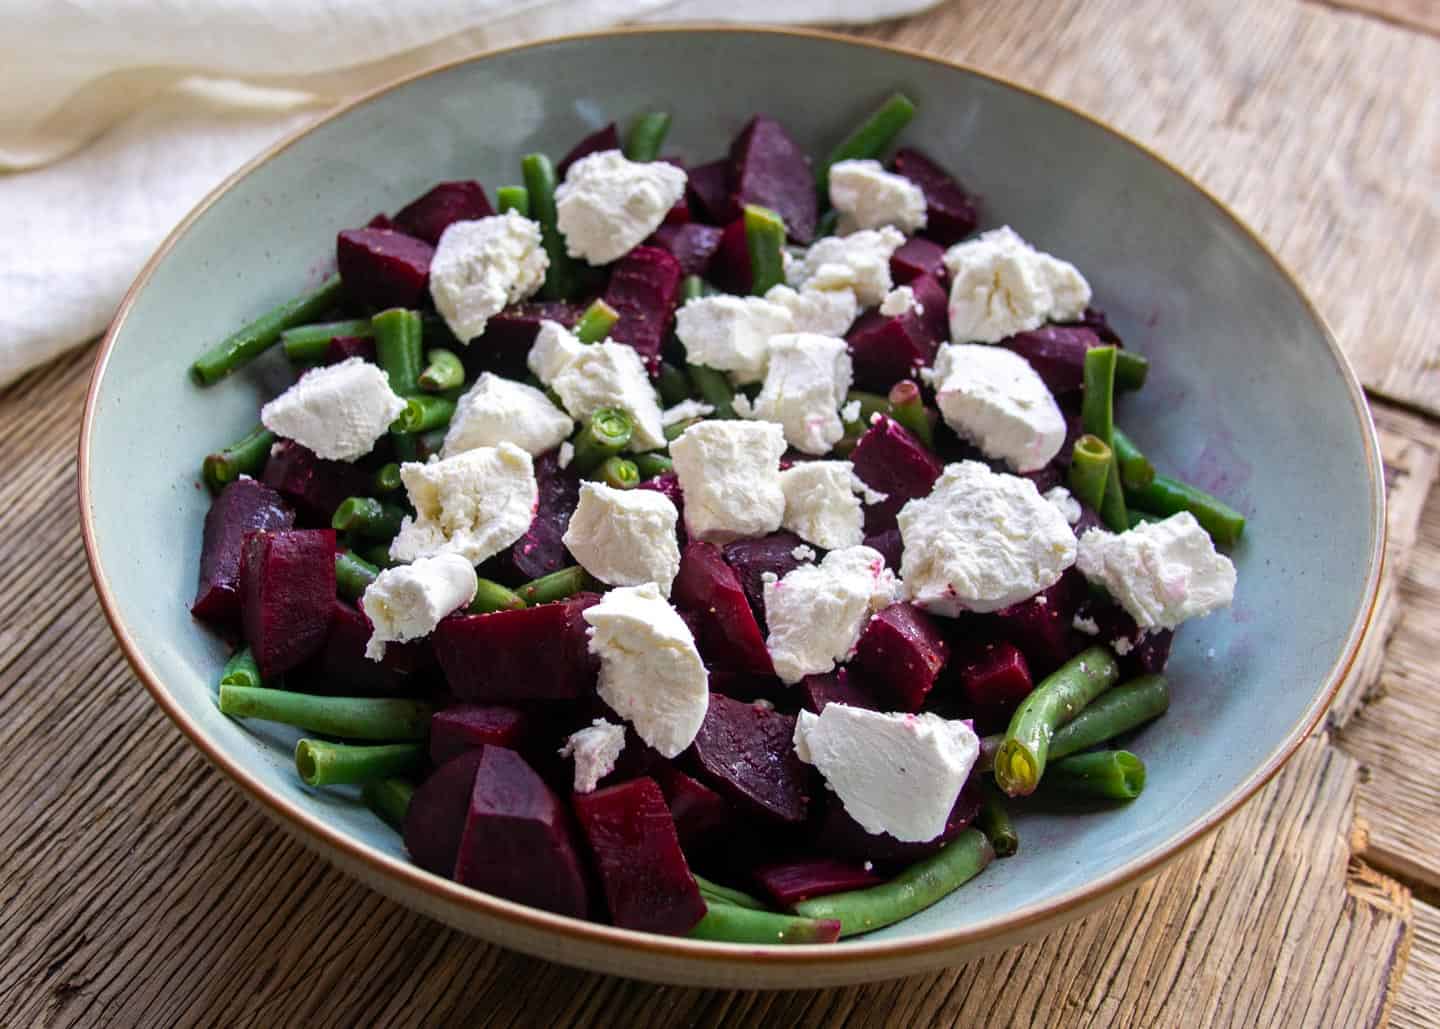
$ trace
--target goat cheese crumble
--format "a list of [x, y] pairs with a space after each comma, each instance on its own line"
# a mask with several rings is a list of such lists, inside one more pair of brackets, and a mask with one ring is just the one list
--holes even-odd
[[445, 553], [382, 570], [364, 591], [359, 605], [373, 626], [365, 653], [367, 658], [375, 662], [383, 659], [387, 643], [408, 641], [429, 635], [444, 617], [469, 604], [477, 590], [477, 575], [468, 560], [455, 554]]
[[937, 404], [946, 422], [957, 434], [974, 442], [989, 457], [1004, 460], [1018, 472], [1040, 470], [1058, 454], [1066, 437], [1066, 423], [1057, 403], [1039, 375], [1023, 357], [1003, 348], [972, 344], [945, 344], [939, 349], [934, 366], [933, 380]]
[[460, 397], [444, 440], [441, 457], [449, 457], [474, 448], [495, 446], [502, 442], [512, 443], [535, 457], [560, 445], [572, 432], [574, 424], [571, 418], [553, 404], [543, 392], [529, 385], [486, 372]]
[[446, 227], [437, 244], [429, 269], [429, 289], [437, 309], [457, 339], [463, 343], [482, 335], [489, 319], [508, 305], [532, 296], [543, 283], [550, 262], [542, 244], [539, 224], [512, 211], [472, 221], [457, 221]]
[[838, 230], [843, 236], [861, 230], [893, 226], [908, 234], [925, 227], [927, 211], [925, 195], [919, 186], [903, 176], [885, 171], [879, 161], [868, 159], [838, 161], [829, 168], [829, 195], [832, 206], [838, 214]]
[[862, 544], [831, 551], [820, 563], [802, 565], [777, 580], [764, 580], [763, 593], [769, 632], [766, 643], [778, 677], [787, 684], [795, 684], [807, 675], [827, 673], [850, 656], [869, 617], [899, 598], [900, 586], [879, 552]]
[[1201, 617], [1232, 603], [1237, 575], [1232, 561], [1216, 551], [1210, 536], [1188, 510], [1157, 522], [1146, 522], [1117, 535], [1101, 529], [1090, 529], [1080, 540], [1077, 565], [1088, 580], [1104, 587], [1142, 629], [1173, 629], [1188, 619]]
[[561, 758], [574, 758], [574, 793], [593, 793], [601, 779], [613, 772], [617, 761], [625, 745], [625, 728], [601, 718], [594, 720], [590, 726], [572, 733], [559, 751]]
[[497, 446], [476, 448], [432, 463], [407, 462], [401, 465], [400, 475], [416, 514], [405, 517], [389, 551], [393, 560], [410, 561], [442, 553], [457, 554], [476, 566], [517, 541], [529, 529], [538, 501], [538, 488], [530, 454], [513, 444], [504, 441]]
[[950, 247], [943, 258], [953, 280], [948, 304], [952, 341], [994, 343], [1019, 332], [1035, 329], [1048, 321], [1071, 321], [1079, 318], [1091, 300], [1091, 288], [1074, 265], [1035, 249], [1006, 225]]
[[565, 239], [568, 255], [600, 266], [619, 259], [652, 234], [684, 194], [687, 178], [685, 171], [664, 162], [632, 162], [618, 149], [589, 154], [573, 163], [555, 193], [558, 230]]
[[405, 408], [405, 401], [393, 392], [383, 371], [359, 357], [352, 357], [331, 366], [310, 371], [288, 389], [261, 408], [261, 421], [274, 435], [293, 440], [325, 460], [353, 461], [369, 453]]
[[684, 514], [687, 531], [696, 538], [720, 544], [738, 538], [764, 535], [779, 528], [785, 512], [785, 498], [780, 481], [779, 460], [786, 447], [782, 428], [769, 422], [705, 421], [690, 427], [670, 445], [670, 454], [684, 498]]
[[578, 502], [561, 542], [586, 572], [610, 586], [631, 586], [653, 582], [667, 598], [681, 562], [676, 531], [679, 513], [670, 499], [657, 491], [633, 489], [615, 489], [603, 483], [582, 482]]

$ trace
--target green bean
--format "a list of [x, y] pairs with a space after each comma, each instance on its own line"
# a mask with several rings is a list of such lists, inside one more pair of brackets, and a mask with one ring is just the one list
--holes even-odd
[[258, 426], [246, 436], [221, 450], [206, 456], [202, 462], [202, 478], [211, 491], [216, 493], [243, 474], [255, 476], [263, 469], [275, 439], [275, 435], [262, 426]]
[[586, 421], [573, 441], [574, 451], [570, 467], [579, 475], [587, 475], [600, 465], [604, 460], [621, 452], [630, 443], [633, 433], [633, 421], [627, 412], [613, 408], [601, 408], [593, 413]]
[[1132, 508], [1128, 508], [1127, 514], [1128, 527], [1132, 529], [1137, 527], [1143, 524], [1156, 522], [1165, 520], [1160, 516], [1155, 515]]
[[718, 419], [732, 419], [736, 417], [733, 405], [734, 391], [728, 378], [723, 372], [702, 365], [688, 364], [687, 369], [688, 377], [701, 398], [714, 409], [712, 417]]
[[690, 397], [690, 383], [683, 370], [670, 362], [662, 362], [656, 384], [663, 406], [669, 408]]
[[540, 293], [541, 299], [564, 300], [571, 295], [575, 273], [574, 264], [567, 251], [565, 241], [559, 230], [555, 198], [556, 176], [552, 163], [545, 154], [533, 153], [522, 158], [522, 169], [533, 218], [540, 224], [543, 244], [549, 259], [549, 267]]
[[721, 902], [705, 896], [706, 914], [687, 934], [690, 938], [722, 942], [752, 944], [800, 944], [831, 943], [837, 939], [842, 928], [837, 920], [779, 914]]
[[1190, 511], [1215, 543], [1221, 545], [1235, 544], [1242, 534], [1247, 520], [1243, 515], [1209, 493], [1172, 477], [1157, 474], [1150, 485], [1126, 491], [1127, 499], [1138, 508], [1146, 512], [1165, 517], [1184, 511]]
[[1113, 684], [1119, 676], [1115, 657], [1107, 648], [1098, 646], [1083, 651], [1037, 685], [1014, 712], [994, 762], [996, 782], [1008, 796], [1024, 796], [1033, 792], [1043, 776], [1050, 742], [1057, 728], [1074, 718], [1081, 710]]
[[894, 416], [888, 396], [857, 390], [852, 390], [847, 393], [845, 406], [858, 402], [859, 406], [859, 415], [855, 421], [845, 423], [848, 432], [852, 428], [863, 434], [869, 427], [871, 418], [876, 414]]
[[390, 556], [390, 541], [384, 541], [355, 549], [353, 553], [375, 568], [377, 575], [379, 570], [398, 566], [402, 562], [398, 562]]
[[279, 305], [243, 327], [200, 357], [191, 367], [192, 378], [200, 385], [212, 385], [257, 357], [276, 342], [283, 331], [304, 324], [335, 305], [342, 290], [339, 275], [332, 275], [313, 291]]
[[249, 646], [243, 647], [232, 655], [223, 666], [218, 682], [219, 687], [230, 685], [254, 687], [263, 686], [258, 665]]
[[[1083, 376], [1082, 421], [1085, 432], [1098, 438], [1114, 451], [1113, 398], [1117, 349], [1112, 346], [1093, 347], [1085, 354]], [[1113, 532], [1124, 532], [1129, 526], [1117, 459], [1112, 459], [1098, 511], [1103, 521]]]
[[593, 472], [591, 477], [615, 489], [632, 489], [640, 483], [641, 477], [636, 463], [619, 455], [615, 455], [608, 458]]
[[769, 909], [767, 905], [748, 893], [715, 883], [697, 874], [691, 873], [707, 903], [712, 900], [721, 903], [753, 910], [765, 911]]
[[925, 407], [920, 390], [917, 384], [911, 380], [902, 380], [892, 387], [887, 399], [891, 415], [894, 419], [913, 434], [929, 449], [933, 449], [934, 445], [933, 429], [934, 415]]
[[306, 731], [351, 739], [383, 741], [424, 740], [428, 734], [432, 705], [417, 700], [323, 696], [267, 688], [221, 685], [219, 700], [220, 711], [232, 717], [260, 719], [290, 725]]
[[423, 329], [421, 318], [417, 312], [399, 308], [391, 308], [376, 314], [372, 319], [378, 364], [385, 371], [391, 390], [401, 397], [408, 397], [419, 391], [418, 381], [422, 368], [422, 351]]
[[936, 903], [982, 871], [995, 856], [994, 848], [982, 832], [972, 828], [964, 831], [936, 853], [910, 866], [889, 882], [869, 888], [807, 899], [795, 905], [795, 913], [810, 918], [840, 920], [842, 938], [890, 925]]
[[476, 593], [468, 609], [469, 613], [482, 614], [505, 610], [517, 610], [525, 607], [526, 603], [518, 594], [506, 587], [489, 579], [478, 578]]
[[1102, 505], [1113, 462], [1113, 452], [1102, 440], [1093, 435], [1085, 434], [1075, 441], [1072, 451], [1072, 458], [1068, 476], [1068, 486], [1075, 498], [1097, 512]]
[[403, 487], [399, 464], [395, 462], [389, 462], [378, 468], [372, 477], [372, 490], [377, 493], [384, 494], [396, 492]]
[[369, 319], [348, 320], [297, 326], [283, 331], [280, 335], [280, 341], [287, 358], [296, 363], [312, 364], [324, 361], [328, 354], [330, 342], [337, 337], [370, 338], [373, 334], [373, 328]]
[[303, 782], [312, 787], [345, 784], [358, 784], [412, 773], [423, 767], [426, 747], [419, 743], [351, 745], [306, 738], [298, 741], [295, 751], [296, 770]]
[[415, 791], [414, 785], [407, 780], [396, 778], [367, 781], [362, 787], [362, 797], [369, 809], [394, 829], [403, 832], [404, 821]]
[[523, 186], [512, 185], [500, 187], [496, 192], [498, 213], [504, 214], [512, 210], [523, 217], [530, 217], [530, 202], [528, 190]]
[[366, 539], [392, 539], [399, 531], [401, 523], [406, 514], [405, 510], [399, 506], [368, 497], [350, 497], [340, 503], [332, 516], [331, 527], [338, 531], [349, 532]]
[[637, 162], [651, 162], [657, 159], [671, 123], [671, 115], [663, 112], [651, 112], [641, 116], [632, 127], [623, 145], [623, 153], [629, 160]]
[[1044, 782], [1044, 793], [1078, 799], [1130, 801], [1139, 796], [1145, 786], [1146, 772], [1144, 762], [1135, 754], [1122, 750], [1104, 750], [1075, 755], [1053, 763]]
[[1114, 456], [1119, 469], [1122, 486], [1126, 489], [1144, 487], [1154, 480], [1156, 472], [1155, 467], [1126, 434], [1117, 427], [1112, 430]]
[[585, 589], [591, 580], [581, 566], [569, 566], [533, 580], [519, 587], [515, 592], [528, 606], [536, 606], [565, 599]]
[[619, 319], [619, 313], [602, 299], [597, 298], [585, 310], [575, 325], [573, 333], [581, 343], [596, 343], [604, 340]]
[[832, 208], [822, 212], [817, 220], [816, 235], [817, 239], [835, 235], [838, 229], [838, 212]]
[[405, 398], [406, 406], [392, 425], [392, 432], [407, 434], [416, 434], [447, 427], [455, 412], [457, 405], [455, 400], [438, 394], [416, 394]]
[[1149, 361], [1142, 355], [1128, 349], [1118, 349], [1116, 363], [1115, 385], [1118, 389], [1137, 390], [1143, 387], [1148, 376]]
[[889, 97], [882, 105], [851, 132], [829, 155], [817, 171], [817, 187], [823, 197], [827, 195], [829, 170], [832, 165], [841, 161], [855, 159], [879, 159], [913, 118], [917, 107], [905, 94], [897, 92]]
[[1055, 732], [1050, 742], [1048, 757], [1052, 761], [1064, 758], [1114, 738], [1160, 716], [1168, 710], [1169, 694], [1166, 680], [1160, 675], [1143, 675], [1106, 691]]
[[430, 393], [439, 393], [462, 386], [464, 382], [464, 367], [459, 357], [451, 350], [444, 348], [433, 348], [425, 354], [426, 365], [417, 378], [417, 384], [420, 389]]
[[687, 430], [691, 427], [705, 420], [703, 417], [693, 417], [664, 427], [664, 436], [668, 442], [672, 442], [680, 437]]
[[680, 304], [682, 306], [692, 300], [700, 299], [706, 295], [706, 287], [701, 275], [686, 275], [681, 283]]
[[981, 782], [983, 798], [982, 805], [976, 819], [976, 825], [985, 835], [990, 842], [997, 857], [1009, 857], [1017, 852], [1019, 843], [1017, 834], [999, 791], [990, 782]]
[[634, 455], [629, 459], [635, 464], [641, 480], [649, 480], [665, 474], [673, 470], [673, 461], [666, 455], [653, 451]]
[[785, 224], [777, 213], [760, 205], [746, 204], [743, 211], [747, 248], [751, 269], [751, 294], [762, 295], [774, 286], [785, 283], [784, 263]]
[[353, 552], [343, 551], [335, 554], [337, 593], [346, 600], [357, 601], [379, 574], [380, 569]]

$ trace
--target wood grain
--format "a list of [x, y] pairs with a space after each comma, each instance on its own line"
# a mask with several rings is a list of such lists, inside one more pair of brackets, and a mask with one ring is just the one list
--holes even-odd
[[1402, 26], [1440, 35], [1440, 0], [1314, 0], [1340, 10], [1351, 10], [1361, 14], [1373, 16]]
[[1396, 1029], [1432, 1029], [1440, 1024], [1440, 909], [1419, 901], [1414, 904], [1414, 931], [1409, 963], [1396, 994], [1391, 1023]]

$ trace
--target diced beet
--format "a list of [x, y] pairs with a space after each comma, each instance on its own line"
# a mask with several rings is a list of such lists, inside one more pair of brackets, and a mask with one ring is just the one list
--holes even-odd
[[527, 356], [543, 321], [550, 320], [572, 329], [584, 310], [579, 304], [557, 302], [527, 302], [511, 306], [488, 320], [483, 334], [459, 351], [466, 368], [467, 379], [476, 377], [484, 370], [509, 378], [523, 379], [527, 373]]
[[1088, 598], [1080, 606], [1075, 617], [1080, 622], [1094, 622], [1099, 631], [1095, 634], [1076, 632], [1072, 638], [1072, 654], [1098, 643], [1110, 646], [1119, 657], [1122, 680], [1144, 674], [1157, 674], [1163, 671], [1168, 659], [1173, 639], [1173, 630], [1142, 630], [1123, 608], [1112, 602]]
[[766, 865], [755, 868], [752, 874], [767, 895], [779, 906], [787, 909], [809, 898], [874, 886], [882, 881], [880, 876], [865, 868], [862, 864], [821, 857]]
[[1078, 324], [1092, 329], [1104, 343], [1123, 347], [1123, 342], [1117, 332], [1112, 328], [1104, 311], [1093, 306], [1086, 308], [1082, 314]]
[[722, 159], [687, 169], [687, 197], [692, 208], [693, 215], [717, 225], [731, 222], [740, 212], [730, 189], [730, 163], [728, 159]]
[[981, 802], [981, 795], [973, 775], [958, 796], [947, 819], [944, 831], [936, 839], [920, 842], [902, 842], [887, 833], [873, 834], [868, 832], [846, 812], [838, 797], [830, 797], [815, 836], [816, 849], [838, 858], [899, 864], [907, 864], [935, 853], [964, 830], [978, 814]]
[[524, 609], [452, 617], [442, 620], [433, 636], [436, 655], [452, 692], [462, 701], [499, 703], [532, 700], [570, 700], [590, 696], [595, 690], [598, 662], [588, 649], [588, 627], [581, 613], [599, 599], [595, 593], [581, 593], [562, 601]]
[[666, 226], [682, 226], [691, 222], [691, 216], [688, 199], [683, 194], [666, 215], [662, 224]]
[[1173, 630], [1163, 629], [1145, 631], [1130, 653], [1121, 659], [1122, 676], [1129, 677], [1144, 674], [1158, 674], [1163, 672], [1168, 661], [1174, 634]]
[[723, 230], [717, 227], [694, 222], [686, 224], [666, 224], [661, 226], [650, 239], [651, 244], [664, 249], [675, 257], [685, 275], [706, 275], [713, 257], [720, 244]]
[[881, 415], [863, 434], [850, 456], [856, 475], [872, 489], [887, 495], [887, 501], [866, 508], [866, 533], [873, 534], [895, 528], [895, 515], [907, 500], [928, 495], [942, 472], [941, 461], [906, 429], [888, 416]]
[[928, 275], [923, 275], [912, 279], [909, 284], [917, 302], [922, 309], [918, 316], [928, 335], [937, 345], [948, 340], [950, 336], [948, 312], [949, 295], [939, 279]]
[[1000, 635], [1014, 643], [1024, 653], [1032, 675], [1038, 678], [1045, 676], [1060, 666], [1072, 653], [1071, 637], [1074, 617], [1088, 592], [1084, 579], [1076, 569], [1067, 570], [1057, 582], [1032, 598], [997, 611], [995, 617]]
[[341, 231], [337, 239], [337, 265], [346, 294], [355, 303], [381, 309], [393, 307], [417, 308], [428, 298], [428, 277], [433, 248], [429, 243], [395, 230], [367, 228]]
[[681, 845], [687, 850], [703, 848], [716, 840], [733, 818], [729, 803], [712, 789], [668, 764], [662, 764], [657, 768], [654, 776], [663, 792], [672, 816]]
[[992, 641], [974, 647], [956, 661], [956, 678], [967, 703], [966, 709], [984, 730], [1003, 727], [1020, 702], [1032, 691], [1033, 683], [1025, 657], [1017, 647], [1006, 641]]
[[576, 475], [559, 467], [557, 450], [540, 455], [534, 462], [538, 493], [537, 507], [530, 528], [509, 550], [508, 562], [523, 579], [529, 580], [554, 572], [573, 563], [562, 541], [570, 519], [578, 505], [579, 481]]
[[795, 718], [765, 706], [743, 702], [712, 692], [706, 716], [692, 746], [701, 779], [745, 810], [776, 822], [797, 823], [804, 820], [809, 806], [809, 769], [794, 752], [793, 742]]
[[668, 251], [658, 247], [641, 245], [613, 264], [604, 299], [620, 316], [609, 334], [611, 339], [628, 344], [639, 353], [652, 375], [658, 372], [661, 347], [672, 323], [684, 273], [678, 260]]
[[771, 209], [783, 219], [790, 239], [799, 243], [809, 243], [814, 237], [818, 213], [814, 174], [807, 155], [778, 121], [763, 115], [755, 115], [732, 144], [729, 154], [734, 195], [739, 204], [757, 204]]
[[880, 532], [865, 536], [864, 545], [868, 546], [880, 553], [884, 559], [887, 567], [896, 573], [900, 572], [903, 549], [903, 543], [898, 528], [889, 528]]
[[395, 224], [388, 214], [381, 212], [373, 216], [365, 225], [366, 228], [383, 229], [395, 229]]
[[762, 537], [737, 540], [725, 545], [723, 549], [724, 560], [733, 569], [750, 604], [763, 633], [766, 627], [764, 608], [764, 577], [766, 573], [773, 573], [779, 580], [802, 563], [793, 552], [804, 543], [797, 535], [781, 530]]
[[336, 336], [331, 339], [327, 348], [324, 363], [328, 365], [336, 364], [354, 357], [358, 357], [372, 363], [376, 363], [376, 348], [373, 339], [353, 336]]
[[454, 867], [455, 881], [519, 903], [578, 918], [587, 917], [589, 906], [584, 873], [572, 836], [569, 814], [558, 797], [518, 754], [499, 746], [482, 747]]
[[191, 609], [196, 617], [213, 623], [236, 622], [240, 617], [242, 543], [246, 534], [256, 530], [282, 530], [292, 528], [295, 514], [275, 490], [261, 482], [247, 478], [229, 483], [213, 500], [205, 517], [196, 596]]
[[854, 382], [858, 388], [886, 394], [897, 381], [915, 376], [919, 369], [933, 363], [937, 345], [918, 316], [912, 311], [896, 316], [885, 315], [876, 310], [863, 313], [846, 335], [854, 369]]
[[326, 640], [336, 593], [334, 529], [304, 530], [254, 530], [243, 538], [241, 568], [241, 611], [245, 639], [250, 645], [263, 680], [272, 681], [318, 652]]
[[690, 541], [682, 553], [680, 567], [672, 587], [672, 600], [676, 607], [694, 616], [702, 627], [696, 644], [706, 660], [721, 666], [761, 675], [773, 674], [773, 666], [755, 617], [736, 573], [726, 562], [719, 547], [703, 541]]
[[363, 612], [348, 602], [333, 599], [326, 641], [316, 660], [308, 667], [311, 691], [337, 695], [393, 696], [409, 691], [417, 671], [427, 663], [429, 642], [425, 639], [387, 645], [383, 660], [377, 662], [365, 657], [365, 649], [372, 632], [371, 622]]
[[517, 751], [528, 723], [525, 713], [514, 708], [496, 705], [460, 704], [435, 712], [430, 723], [429, 749], [431, 760], [437, 767], [455, 755], [474, 748], [489, 745]]
[[684, 501], [683, 492], [679, 484], [677, 475], [672, 471], [642, 482], [636, 488], [649, 490], [663, 494], [673, 503], [678, 513], [677, 524], [677, 537], [680, 547], [684, 548], [687, 538], [684, 526]]
[[492, 215], [494, 211], [481, 184], [473, 180], [441, 182], [394, 215], [394, 224], [398, 230], [425, 241], [433, 246], [437, 244], [445, 229], [454, 222], [476, 220]]
[[582, 138], [561, 160], [556, 168], [557, 177], [562, 180], [573, 163], [593, 153], [621, 149], [621, 144], [616, 124], [612, 122]]
[[1081, 501], [1081, 517], [1072, 527], [1077, 539], [1081, 537], [1089, 530], [1095, 528], [1105, 529], [1104, 521], [1097, 512]]
[[926, 275], [943, 284], [949, 276], [943, 261], [944, 248], [937, 243], [916, 235], [903, 243], [890, 257], [890, 267], [893, 282], [897, 285], [907, 284], [921, 275]]
[[680, 846], [674, 822], [659, 785], [652, 779], [642, 778], [571, 798], [574, 809], [592, 851], [614, 924], [622, 928], [679, 935], [693, 927], [707, 910]]
[[743, 218], [737, 218], [724, 226], [720, 240], [712, 258], [708, 278], [724, 291], [739, 294], [749, 294], [752, 282], [750, 261]]
[[1048, 325], [1038, 329], [1019, 333], [1001, 341], [1001, 345], [1025, 358], [1053, 394], [1058, 394], [1080, 389], [1083, 383], [1083, 368], [1087, 351], [1102, 342], [1094, 330], [1081, 326]]
[[350, 463], [323, 459], [293, 441], [281, 440], [273, 446], [263, 473], [263, 481], [291, 501], [305, 518], [321, 526], [327, 526], [340, 503], [348, 497], [369, 494], [370, 476], [363, 467]]
[[861, 682], [858, 677], [850, 674], [848, 669], [842, 667], [833, 672], [803, 677], [799, 685], [804, 708], [816, 714], [820, 714], [828, 703], [837, 703], [872, 710], [881, 710], [881, 706], [866, 684]]
[[462, 836], [465, 828], [477, 771], [482, 755], [481, 750], [470, 750], [459, 754], [440, 766], [416, 789], [406, 813], [403, 828], [405, 847], [416, 864], [429, 871], [449, 878], [453, 875]]
[[947, 247], [972, 233], [978, 225], [978, 215], [974, 200], [955, 179], [922, 153], [911, 148], [903, 148], [894, 155], [893, 170], [918, 185], [926, 196], [927, 224], [921, 231], [921, 235]]
[[935, 683], [949, 656], [949, 646], [933, 617], [908, 602], [897, 602], [877, 613], [866, 625], [858, 641], [854, 664], [864, 677], [866, 682], [892, 699], [898, 710], [917, 712]]

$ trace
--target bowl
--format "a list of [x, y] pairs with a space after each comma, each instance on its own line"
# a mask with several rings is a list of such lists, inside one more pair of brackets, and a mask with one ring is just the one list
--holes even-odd
[[[203, 753], [286, 830], [349, 873], [392, 899], [482, 938], [564, 963], [656, 981], [735, 987], [815, 987], [897, 976], [957, 963], [1049, 930], [1137, 884], [1218, 825], [1275, 773], [1319, 719], [1353, 660], [1375, 599], [1383, 541], [1382, 465], [1362, 393], [1333, 338], [1286, 268], [1224, 206], [1159, 157], [1076, 110], [972, 69], [896, 49], [810, 32], [716, 28], [619, 31], [552, 40], [446, 65], [370, 94], [258, 157], [204, 200], [165, 241], [129, 291], [98, 354], [79, 446], [79, 488], [84, 537], [98, 594], [122, 648], [153, 698]], [[1223, 493], [1252, 518], [1234, 557], [1241, 573], [1234, 608], [1185, 627], [1172, 656], [1173, 708], [1132, 744], [1150, 765], [1147, 791], [1127, 808], [1089, 816], [1026, 816], [1019, 825], [1023, 848], [935, 907], [880, 932], [835, 946], [762, 947], [715, 944], [638, 933], [552, 915], [459, 886], [408, 863], [398, 837], [349, 794], [306, 789], [292, 772], [293, 735], [221, 716], [212, 685], [226, 653], [220, 640], [189, 617], [207, 494], [197, 481], [200, 456], [254, 426], [258, 405], [287, 383], [283, 359], [275, 353], [215, 388], [199, 389], [185, 375], [188, 364], [215, 340], [329, 272], [335, 233], [399, 206], [438, 180], [476, 177], [492, 189], [519, 179], [518, 155], [538, 149], [556, 156], [598, 125], [662, 105], [675, 115], [669, 149], [697, 161], [712, 158], [754, 110], [778, 116], [812, 154], [822, 153], [895, 88], [916, 98], [920, 111], [905, 138], [929, 151], [981, 197], [988, 227], [1007, 222], [1034, 243], [1079, 265], [1123, 338], [1153, 359], [1152, 382], [1123, 402], [1123, 423], [1161, 466]]]

